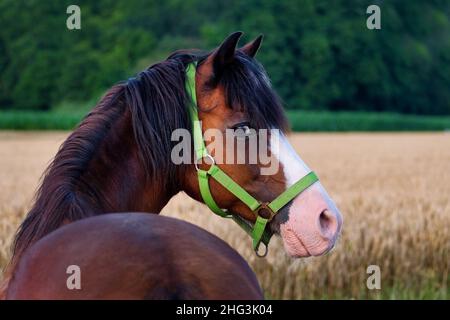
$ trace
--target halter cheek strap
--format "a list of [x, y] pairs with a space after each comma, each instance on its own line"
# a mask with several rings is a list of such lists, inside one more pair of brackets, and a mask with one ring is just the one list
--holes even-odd
[[[253, 241], [253, 248], [258, 256], [265, 256], [267, 253], [267, 248], [272, 235], [270, 228], [266, 228], [268, 222], [270, 222], [277, 213], [294, 198], [316, 182], [318, 178], [314, 172], [309, 173], [287, 189], [270, 203], [263, 203], [257, 200], [238, 184], [215, 164], [215, 160], [208, 152], [204, 143], [202, 130], [198, 115], [195, 85], [196, 64], [192, 63], [187, 66], [186, 73], [186, 90], [193, 104], [189, 108], [192, 125], [195, 156], [195, 165], [197, 172], [200, 192], [204, 202], [213, 212], [222, 217], [232, 219], [252, 237]], [[253, 225], [239, 216], [230, 214], [226, 211], [220, 208], [215, 201], [210, 190], [209, 181], [210, 177], [214, 179], [246, 205], [255, 215], [256, 220]], [[203, 170], [198, 167], [198, 162], [205, 158], [209, 158], [211, 164], [208, 170]], [[261, 255], [258, 250], [261, 243], [265, 244], [265, 252]]]

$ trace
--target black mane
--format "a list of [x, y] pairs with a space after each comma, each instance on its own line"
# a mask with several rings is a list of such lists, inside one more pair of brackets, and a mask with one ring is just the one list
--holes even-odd
[[221, 73], [221, 78], [216, 82], [224, 87], [226, 103], [234, 109], [244, 112], [248, 117], [253, 128], [258, 129], [265, 129], [276, 128], [285, 131], [289, 128], [280, 99], [271, 86], [270, 80], [261, 64], [243, 53], [237, 50], [234, 61]]
[[[244, 112], [251, 121], [252, 127], [256, 129], [263, 129], [276, 128], [286, 132], [289, 126], [282, 106], [281, 100], [271, 86], [270, 80], [262, 65], [256, 60], [237, 50], [234, 61], [222, 72], [219, 79], [212, 78], [207, 82], [210, 87], [214, 87], [220, 84], [224, 88], [226, 104], [235, 110]], [[184, 67], [195, 60], [200, 65], [211, 53], [206, 54], [200, 51], [178, 51], [169, 56], [168, 60], [173, 59], [181, 61], [183, 65], [183, 77], [184, 75]]]

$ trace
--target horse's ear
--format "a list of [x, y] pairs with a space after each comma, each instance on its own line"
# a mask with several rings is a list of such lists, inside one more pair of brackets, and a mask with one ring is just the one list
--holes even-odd
[[227, 65], [233, 61], [237, 44], [239, 39], [243, 33], [239, 31], [231, 34], [224, 40], [220, 46], [214, 53], [213, 61], [214, 75], [217, 79], [221, 75], [223, 70]]
[[247, 55], [253, 58], [255, 56], [259, 49], [261, 45], [263, 39], [263, 35], [262, 34], [257, 37], [257, 38], [245, 45], [241, 48], [239, 49]]

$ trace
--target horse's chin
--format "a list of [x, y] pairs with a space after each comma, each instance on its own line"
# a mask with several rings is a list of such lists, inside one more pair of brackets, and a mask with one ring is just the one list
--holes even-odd
[[295, 232], [290, 229], [285, 228], [281, 228], [280, 233], [286, 253], [293, 258], [303, 258], [313, 256], [319, 256], [324, 254], [331, 250], [334, 244], [327, 244], [323, 242], [314, 246], [306, 246], [300, 237]]

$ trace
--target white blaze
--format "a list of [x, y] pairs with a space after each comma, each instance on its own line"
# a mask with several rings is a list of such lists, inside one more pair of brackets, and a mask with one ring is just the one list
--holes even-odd
[[282, 164], [286, 182], [286, 188], [288, 188], [306, 175], [311, 171], [309, 168], [299, 156], [294, 149], [293, 149], [286, 136], [282, 134], [279, 130], [271, 130], [271, 152], [278, 160]]

